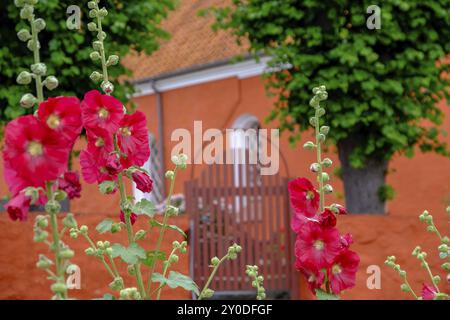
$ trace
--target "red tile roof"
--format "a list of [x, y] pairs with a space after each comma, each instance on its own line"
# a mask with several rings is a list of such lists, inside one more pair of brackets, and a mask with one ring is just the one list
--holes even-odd
[[181, 0], [178, 6], [174, 11], [170, 13], [168, 19], [163, 22], [162, 27], [171, 34], [171, 38], [162, 42], [160, 48], [150, 56], [143, 54], [131, 54], [124, 59], [123, 64], [135, 72], [132, 80], [139, 80], [144, 78], [148, 78], [184, 69], [224, 60], [246, 53], [246, 49], [237, 45], [234, 38], [230, 32], [221, 31], [215, 32], [210, 28], [215, 19], [210, 15], [201, 18], [197, 14], [200, 9], [215, 6], [223, 6], [229, 4], [231, 0]]

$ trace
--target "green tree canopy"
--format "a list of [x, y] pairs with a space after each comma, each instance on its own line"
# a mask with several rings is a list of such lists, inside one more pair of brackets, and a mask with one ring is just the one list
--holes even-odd
[[308, 102], [313, 87], [325, 84], [329, 93], [325, 122], [331, 124], [330, 139], [349, 154], [341, 155], [355, 168], [363, 168], [368, 159], [380, 159], [380, 166], [398, 152], [413, 156], [414, 146], [418, 145], [422, 151], [433, 151], [448, 155], [439, 127], [445, 115], [435, 104], [448, 95], [449, 77], [444, 78], [443, 73], [449, 71], [449, 64], [443, 63], [444, 57], [450, 50], [450, 0], [423, 1], [419, 0], [388, 0], [378, 3], [381, 10], [381, 29], [369, 29], [366, 24], [371, 14], [366, 10], [374, 2], [366, 0], [357, 2], [348, 0], [320, 1], [310, 0], [233, 0], [231, 6], [222, 8], [211, 8], [216, 18], [215, 29], [231, 29], [240, 42], [243, 38], [249, 42], [251, 51], [255, 53], [263, 52], [273, 57], [272, 66], [282, 67], [283, 71], [274, 73], [269, 77], [268, 86], [279, 98], [276, 107], [269, 116], [269, 120], [280, 120], [281, 130], [290, 131], [290, 141], [294, 143], [300, 139], [300, 132], [307, 130], [311, 111]]
[[[90, 56], [93, 33], [87, 30], [87, 25], [90, 21], [88, 14], [87, 1], [77, 2], [69, 0], [41, 0], [36, 6], [36, 15], [46, 21], [46, 29], [39, 34], [39, 38], [41, 45], [41, 60], [47, 65], [48, 73], [57, 76], [60, 86], [51, 93], [52, 96], [65, 95], [74, 95], [81, 99], [86, 91], [96, 87], [89, 78], [94, 69]], [[158, 48], [158, 40], [169, 37], [168, 33], [161, 29], [160, 23], [175, 6], [175, 0], [135, 0], [131, 1], [113, 0], [102, 0], [99, 4], [108, 8], [109, 13], [105, 20], [104, 29], [108, 35], [109, 40], [105, 43], [108, 52], [123, 57], [131, 50], [150, 54]], [[27, 92], [35, 92], [30, 88], [16, 84], [16, 78], [20, 71], [27, 69], [33, 60], [33, 55], [27, 48], [26, 44], [18, 39], [16, 33], [23, 28], [29, 28], [26, 22], [19, 18], [19, 11], [12, 1], [1, 1], [0, 6], [0, 106], [1, 110], [0, 125], [23, 114], [33, 112], [20, 107], [19, 102], [22, 95]], [[76, 3], [81, 9], [81, 29], [68, 30], [66, 22], [69, 17], [67, 8]], [[125, 102], [127, 93], [132, 92], [132, 87], [125, 83], [121, 85], [116, 85], [115, 96]], [[131, 75], [130, 71], [121, 65], [112, 69], [110, 77], [114, 80], [123, 75]]]

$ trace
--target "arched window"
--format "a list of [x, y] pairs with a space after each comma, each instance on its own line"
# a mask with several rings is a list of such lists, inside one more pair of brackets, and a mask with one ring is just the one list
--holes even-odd
[[[233, 162], [234, 187], [247, 187], [249, 181], [255, 181], [247, 176], [249, 175], [258, 174], [258, 164], [251, 161], [258, 161], [259, 155], [259, 130], [261, 126], [258, 118], [250, 114], [243, 114], [236, 119], [232, 127], [234, 130], [231, 136], [230, 147], [230, 152], [232, 152]], [[237, 212], [246, 207], [249, 199], [245, 196], [235, 198], [235, 208]], [[244, 211], [243, 221], [245, 221], [250, 217], [246, 217], [246, 211]]]

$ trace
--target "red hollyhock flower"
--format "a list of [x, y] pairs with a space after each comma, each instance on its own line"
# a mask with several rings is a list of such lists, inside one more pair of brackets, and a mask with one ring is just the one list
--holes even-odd
[[295, 252], [299, 266], [313, 266], [317, 269], [326, 268], [330, 265], [338, 254], [341, 248], [339, 233], [336, 228], [323, 228], [318, 221], [310, 220], [312, 221], [306, 221], [302, 226], [299, 231], [295, 245]]
[[38, 118], [50, 128], [56, 131], [66, 139], [72, 145], [81, 132], [82, 127], [80, 101], [75, 97], [62, 97], [50, 98], [39, 105], [38, 114]]
[[[136, 221], [138, 216], [134, 213], [131, 213], [130, 217], [130, 221], [133, 226]], [[120, 220], [124, 223], [126, 223], [125, 218], [125, 216], [122, 210], [120, 213]]]
[[316, 215], [319, 205], [320, 198], [318, 193], [315, 189], [313, 185], [308, 179], [304, 178], [298, 178], [294, 180], [289, 182], [288, 186], [290, 197], [291, 204], [297, 214], [303, 215], [307, 217], [312, 217]]
[[336, 224], [337, 220], [335, 215], [331, 210], [327, 209], [325, 209], [323, 213], [320, 214], [318, 220], [322, 227], [327, 228], [331, 228], [336, 226]]
[[349, 248], [352, 243], [354, 242], [353, 240], [353, 236], [349, 233], [345, 234], [347, 235], [341, 236], [341, 238], [340, 239], [342, 248], [346, 248], [345, 249]]
[[35, 117], [31, 115], [20, 117], [12, 121], [6, 126], [5, 135], [4, 159], [7, 167], [16, 172], [15, 174], [10, 172], [6, 173], [10, 180], [19, 177], [28, 182], [28, 186], [43, 186], [45, 181], [56, 180], [66, 169], [69, 156], [69, 151], [67, 142], [61, 135], [50, 129]]
[[105, 167], [107, 171], [110, 175], [114, 176], [118, 174], [122, 171], [122, 166], [118, 156], [116, 155], [118, 154], [110, 154], [106, 156], [105, 163]]
[[437, 291], [436, 290], [434, 287], [426, 283], [423, 283], [423, 285], [421, 295], [423, 300], [434, 300], [434, 299], [436, 296]]
[[114, 148], [113, 143], [112, 134], [105, 130], [106, 129], [98, 128], [92, 128], [86, 131], [87, 132], [88, 144], [94, 147], [107, 153], [111, 152]]
[[338, 213], [336, 214], [343, 215], [347, 215], [347, 210], [344, 206], [337, 204], [336, 205], [337, 210], [338, 208]]
[[152, 192], [153, 186], [153, 182], [149, 176], [145, 173], [140, 171], [136, 171], [132, 173], [132, 178], [133, 180], [136, 184], [136, 188], [143, 192], [148, 193]]
[[325, 274], [311, 266], [309, 267], [304, 267], [296, 263], [296, 267], [303, 275], [306, 279], [309, 287], [312, 292], [315, 292], [315, 289], [320, 288], [324, 282], [325, 278]]
[[4, 177], [7, 184], [10, 192], [15, 195], [25, 188], [31, 185], [31, 183], [23, 177], [19, 176], [18, 172], [12, 169], [11, 165], [7, 159], [4, 159]]
[[80, 156], [80, 163], [81, 167], [82, 175], [84, 179], [87, 183], [100, 183], [104, 181], [116, 180], [116, 177], [111, 175], [108, 171], [106, 167], [106, 162], [105, 153], [99, 150], [91, 145], [88, 145], [87, 149], [81, 151]]
[[112, 134], [116, 132], [124, 115], [122, 103], [114, 97], [106, 95], [102, 95], [98, 90], [91, 90], [85, 94], [84, 99], [81, 104], [82, 119], [84, 127], [88, 130], [96, 128], [102, 128]]
[[360, 259], [357, 253], [350, 250], [343, 250], [335, 259], [328, 271], [328, 276], [330, 283], [331, 290], [335, 294], [339, 294], [343, 290], [353, 287], [355, 285], [356, 273], [357, 272]]
[[23, 221], [27, 220], [31, 198], [26, 196], [25, 195], [24, 193], [20, 192], [8, 202], [5, 206], [10, 218], [15, 221], [17, 220], [22, 221]]
[[125, 115], [121, 122], [118, 134], [118, 143], [121, 150], [124, 155], [121, 160], [123, 167], [127, 168], [133, 165], [142, 166], [148, 159], [150, 155], [150, 152], [148, 136], [148, 132], [145, 115], [141, 111], [137, 111], [131, 115]]
[[79, 173], [77, 172], [65, 172], [62, 178], [59, 179], [59, 189], [64, 191], [68, 194], [69, 199], [80, 198], [81, 194], [81, 185], [79, 179]]

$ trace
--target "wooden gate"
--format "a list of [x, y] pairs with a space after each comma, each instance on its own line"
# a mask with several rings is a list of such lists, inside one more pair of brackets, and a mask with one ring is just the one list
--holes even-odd
[[186, 205], [187, 212], [190, 216], [190, 274], [200, 287], [204, 285], [211, 272], [210, 259], [215, 256], [221, 257], [225, 255], [229, 246], [236, 241], [243, 249], [236, 260], [228, 261], [221, 265], [216, 276], [209, 287], [217, 292], [214, 297], [220, 299], [232, 298], [255, 299], [255, 290], [251, 285], [251, 279], [245, 274], [246, 264], [259, 266], [260, 274], [263, 275], [268, 298], [276, 299], [297, 298], [299, 285], [294, 263], [293, 234], [290, 229], [290, 207], [287, 188], [288, 180], [277, 175], [260, 175], [259, 165], [241, 164], [214, 164], [206, 167], [197, 179], [193, 179], [185, 183]]

